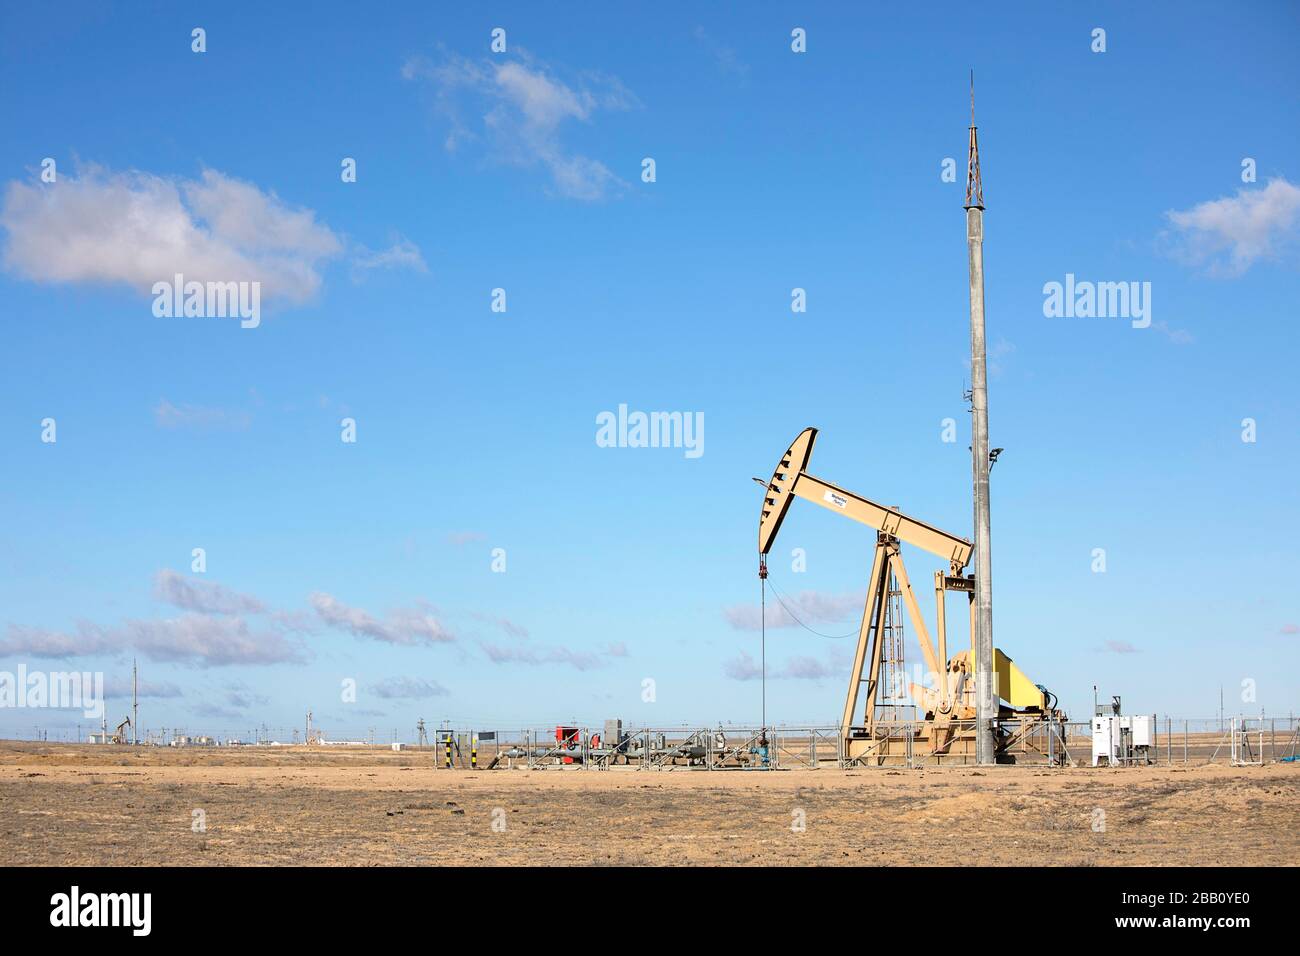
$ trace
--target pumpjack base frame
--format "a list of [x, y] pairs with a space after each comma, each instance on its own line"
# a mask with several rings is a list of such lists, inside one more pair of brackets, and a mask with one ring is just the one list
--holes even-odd
[[[840, 742], [844, 765], [871, 766], [896, 765], [901, 762], [908, 766], [972, 765], [978, 761], [974, 721], [964, 721], [958, 724], [923, 720], [901, 726], [854, 727]], [[1041, 763], [1044, 756], [1050, 757], [1049, 763], [1064, 765], [1069, 757], [1063, 743], [1063, 713], [1043, 713], [1017, 714], [1014, 718], [1000, 721], [995, 737], [995, 763], [1008, 765], [1020, 762], [1018, 758], [1026, 758], [1033, 763]]]

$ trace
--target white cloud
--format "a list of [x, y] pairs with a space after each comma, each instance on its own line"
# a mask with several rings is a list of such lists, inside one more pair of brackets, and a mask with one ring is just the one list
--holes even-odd
[[[598, 111], [626, 110], [637, 105], [636, 98], [614, 77], [590, 72], [571, 85], [557, 78], [552, 71], [525, 55], [519, 60], [477, 62], [455, 56], [438, 65], [420, 58], [406, 62], [401, 73], [408, 80], [423, 79], [432, 83], [440, 110], [452, 124], [445, 144], [450, 152], [459, 149], [463, 143], [484, 140], [496, 160], [523, 167], [542, 166], [548, 171], [557, 194], [586, 201], [602, 199], [625, 184], [604, 163], [573, 151], [562, 142], [561, 128], [571, 121], [589, 123]], [[474, 109], [480, 112], [481, 131], [466, 127], [460, 119], [462, 97], [474, 100]]]
[[[800, 622], [815, 629], [819, 623], [842, 621], [852, 615], [860, 615], [865, 598], [865, 593], [831, 594], [808, 590], [793, 596], [786, 595], [783, 604], [778, 600], [770, 600], [767, 605], [766, 623], [768, 628], [781, 628], [797, 626]], [[725, 608], [723, 614], [732, 627], [737, 630], [758, 631], [763, 621], [760, 606], [746, 604]]]
[[1235, 196], [1204, 202], [1185, 210], [1167, 212], [1166, 216], [1178, 232], [1172, 236], [1174, 256], [1192, 265], [1206, 268], [1212, 275], [1239, 276], [1259, 259], [1276, 259], [1285, 255], [1300, 234], [1300, 189], [1283, 178], [1274, 178], [1262, 189], [1240, 189]]
[[186, 613], [171, 619], [129, 620], [111, 634], [111, 639], [124, 649], [133, 648], [155, 660], [197, 664], [202, 666], [259, 665], [302, 661], [303, 656], [299, 648], [274, 631], [252, 632], [242, 617]]
[[157, 600], [186, 610], [220, 614], [263, 614], [269, 609], [260, 599], [231, 590], [218, 583], [187, 577], [171, 569], [161, 569], [155, 576], [153, 587], [153, 597]]
[[425, 606], [391, 611], [387, 620], [382, 621], [363, 609], [349, 606], [327, 593], [315, 592], [310, 595], [309, 602], [323, 623], [331, 627], [349, 632], [355, 636], [369, 638], [396, 645], [428, 645], [455, 641], [455, 637]]
[[304, 660], [300, 648], [275, 631], [252, 632], [242, 617], [186, 613], [172, 619], [127, 620], [116, 628], [108, 629], [85, 623], [80, 624], [76, 634], [10, 625], [4, 640], [0, 642], [0, 655], [28, 654], [38, 657], [72, 657], [96, 654], [120, 654], [134, 650], [154, 660], [213, 666], [274, 664]]
[[189, 281], [259, 281], [263, 296], [299, 304], [315, 296], [321, 284], [320, 265], [343, 252], [343, 241], [308, 210], [288, 206], [273, 193], [209, 169], [198, 180], [160, 176], [135, 170], [115, 173], [94, 166], [78, 175], [61, 175], [54, 184], [8, 183], [0, 221], [8, 233], [4, 251], [5, 267], [29, 279], [45, 282], [88, 282], [124, 284], [147, 294], [155, 281], [170, 281], [179, 272]]
[[43, 658], [59, 658], [104, 653], [117, 653], [121, 648], [94, 625], [87, 622], [79, 622], [76, 633], [71, 633], [42, 628], [11, 624], [7, 628], [5, 638], [0, 641], [0, 656], [20, 655], [24, 654]]

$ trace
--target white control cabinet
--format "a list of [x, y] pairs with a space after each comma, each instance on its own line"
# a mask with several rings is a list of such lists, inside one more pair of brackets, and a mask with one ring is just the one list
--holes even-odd
[[1154, 717], [1150, 715], [1128, 715], [1110, 714], [1094, 716], [1092, 726], [1092, 766], [1098, 766], [1104, 762], [1108, 767], [1136, 763], [1149, 763], [1154, 737]]

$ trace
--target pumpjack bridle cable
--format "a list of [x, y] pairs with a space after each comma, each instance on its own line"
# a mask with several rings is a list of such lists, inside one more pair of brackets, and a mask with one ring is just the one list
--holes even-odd
[[760, 553], [759, 574], [761, 585], [760, 629], [761, 635], [761, 722], [762, 732], [765, 737], [766, 725], [766, 667], [765, 644], [766, 616], [766, 590], [768, 574], [765, 554]]
[[[761, 677], [761, 723], [764, 739], [766, 730], [766, 592], [768, 584], [768, 571], [765, 554], [760, 553], [759, 570], [758, 574], [760, 581], [760, 633]], [[777, 588], [773, 585], [773, 592], [781, 606], [796, 624], [813, 634], [822, 638], [835, 640], [847, 638], [859, 634], [858, 630], [841, 635], [828, 635], [814, 629], [805, 624], [788, 606]]]
[[808, 626], [795, 614], [784, 600], [776, 586], [772, 584], [772, 588], [778, 601], [794, 622], [804, 629], [817, 636], [827, 639], [838, 640], [856, 636], [859, 634], [859, 629], [840, 635], [829, 635]]

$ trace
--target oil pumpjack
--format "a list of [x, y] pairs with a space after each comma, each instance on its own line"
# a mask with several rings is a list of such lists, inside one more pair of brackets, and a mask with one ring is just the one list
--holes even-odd
[[[975, 675], [975, 577], [964, 573], [974, 551], [972, 542], [812, 475], [807, 469], [818, 431], [806, 427], [782, 456], [767, 484], [760, 515], [758, 545], [760, 556], [768, 555], [792, 502], [799, 497], [876, 530], [876, 541], [848, 689], [840, 723], [841, 752], [845, 761], [871, 764], [907, 753], [920, 762], [977, 761], [978, 696]], [[995, 761], [1006, 761], [1013, 746], [1038, 729], [1055, 732], [1051, 727], [1035, 727], [1040, 721], [1058, 725], [1064, 719], [1051, 693], [1028, 678], [1005, 653], [995, 648], [991, 693], [998, 706], [993, 734]], [[891, 580], [896, 585], [932, 679], [928, 686], [912, 683], [907, 696], [918, 712], [916, 721], [883, 721], [878, 714], [883, 690], [891, 690], [881, 676], [886, 636], [890, 629]], [[903, 561], [902, 544], [917, 547], [947, 562], [947, 567], [934, 572], [937, 648], [932, 642]], [[968, 598], [972, 646], [948, 656], [947, 592], [965, 593]]]

